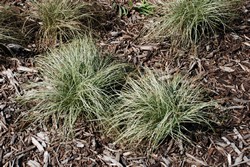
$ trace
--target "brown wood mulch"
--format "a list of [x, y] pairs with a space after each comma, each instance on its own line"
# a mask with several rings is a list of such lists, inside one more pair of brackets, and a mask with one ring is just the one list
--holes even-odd
[[33, 167], [44, 166], [116, 166], [120, 167], [129, 166], [150, 166], [154, 167], [181, 166], [250, 166], [250, 44], [250, 1], [247, 1], [241, 9], [241, 16], [236, 22], [232, 29], [223, 36], [214, 37], [202, 42], [200, 46], [192, 52], [181, 49], [171, 49], [169, 41], [151, 43], [138, 40], [141, 29], [147, 19], [140, 15], [135, 13], [128, 18], [123, 18], [121, 22], [103, 35], [98, 44], [106, 52], [110, 52], [120, 59], [133, 63], [137, 66], [149, 66], [166, 72], [166, 74], [183, 73], [188, 75], [195, 80], [200, 81], [203, 87], [209, 92], [212, 98], [218, 100], [222, 107], [215, 113], [215, 119], [219, 121], [215, 128], [214, 132], [204, 130], [196, 131], [191, 135], [195, 145], [167, 139], [157, 151], [148, 155], [144, 154], [140, 151], [128, 150], [122, 147], [115, 146], [99, 132], [85, 124], [80, 123], [76, 127], [76, 137], [71, 140], [63, 140], [59, 130], [55, 127], [49, 128], [42, 124], [36, 124], [24, 125], [20, 118], [27, 114], [25, 107], [16, 104], [15, 96], [26, 93], [28, 82], [39, 82], [41, 77], [35, 68], [33, 57], [5, 57], [1, 60], [0, 67], [0, 166], [29, 166]]

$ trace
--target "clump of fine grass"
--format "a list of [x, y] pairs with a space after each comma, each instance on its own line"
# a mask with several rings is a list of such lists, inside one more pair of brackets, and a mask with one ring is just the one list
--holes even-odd
[[159, 38], [171, 37], [174, 42], [182, 45], [186, 45], [195, 44], [203, 37], [213, 35], [219, 32], [224, 32], [225, 28], [229, 28], [228, 24], [236, 15], [237, 6], [241, 0], [173, 0], [175, 1], [163, 3], [163, 8], [162, 12], [163, 14], [150, 29], [149, 32], [148, 37]]
[[44, 80], [40, 85], [39, 90], [34, 92], [30, 91], [24, 98], [24, 101], [29, 102], [35, 102], [38, 104], [33, 108], [31, 110], [36, 119], [41, 119], [48, 120], [48, 118], [55, 117], [58, 122], [63, 120], [64, 130], [69, 130], [67, 134], [71, 133], [77, 119], [82, 118], [86, 121], [95, 120], [100, 120], [108, 114], [109, 106], [112, 103], [118, 89], [124, 82], [128, 65], [116, 62], [109, 58], [101, 57], [93, 42], [90, 38], [84, 37], [58, 49], [50, 51], [47, 55], [38, 58], [38, 65]]
[[204, 110], [215, 106], [214, 102], [209, 102], [203, 101], [203, 95], [201, 90], [198, 86], [194, 87], [191, 82], [180, 76], [176, 76], [172, 79], [167, 81], [160, 80], [156, 74], [147, 70], [147, 75], [139, 76], [137, 80], [132, 78], [128, 79], [127, 85], [121, 93], [120, 98], [120, 102], [115, 109], [113, 116], [109, 121], [111, 123], [111, 127], [109, 133], [112, 131], [117, 133], [117, 142], [125, 143], [125, 145], [134, 147], [142, 143], [146, 144], [149, 150], [155, 149], [168, 135], [176, 139], [184, 139], [188, 141], [190, 140], [183, 133], [186, 129], [185, 124], [196, 124], [209, 125], [209, 121], [208, 116]]
[[[84, 32], [88, 30], [88, 20], [91, 19], [91, 12], [87, 10], [88, 4], [82, 1], [74, 0], [76, 1], [66, 0], [45, 0], [39, 1], [33, 4], [35, 9], [31, 13], [31, 18], [38, 21], [39, 25], [37, 36], [37, 42], [40, 49], [46, 49], [49, 47], [53, 47], [58, 44], [71, 39], [79, 36]], [[84, 19], [85, 25], [80, 22]]]
[[19, 29], [21, 28], [24, 22], [24, 20], [23, 13], [19, 13], [14, 10], [11, 6], [1, 5], [0, 3], [0, 42], [3, 43], [7, 43], [16, 41], [23, 42], [24, 37], [25, 39], [23, 32]]
[[8, 40], [16, 40], [12, 35], [11, 37], [11, 33], [12, 31], [6, 28], [1, 28], [0, 26], [0, 42]]

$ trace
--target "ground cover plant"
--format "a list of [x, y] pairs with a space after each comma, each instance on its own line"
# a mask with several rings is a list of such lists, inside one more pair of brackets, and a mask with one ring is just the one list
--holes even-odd
[[186, 130], [185, 124], [189, 123], [198, 124], [209, 125], [209, 120], [204, 109], [215, 107], [215, 103], [210, 101], [208, 102], [203, 101], [203, 95], [199, 87], [192, 86], [192, 83], [184, 78], [185, 77], [176, 76], [172, 79], [166, 81], [160, 80], [156, 73], [147, 70], [147, 74], [138, 77], [137, 79], [129, 79], [126, 87], [122, 92], [120, 97], [121, 102], [115, 109], [113, 116], [108, 122], [111, 122], [112, 128], [118, 130], [117, 142], [121, 141], [133, 147], [137, 146], [145, 142], [149, 150], [153, 151], [168, 135], [176, 139], [180, 139], [189, 140], [184, 134], [182, 130]]
[[165, 38], [170, 36], [173, 41], [181, 45], [186, 46], [191, 44], [195, 44], [203, 37], [214, 35], [217, 33], [223, 33], [226, 28], [230, 28], [228, 24], [236, 16], [235, 12], [241, 0], [174, 0], [176, 1], [167, 2], [163, 3], [163, 7], [160, 11], [162, 12], [162, 16], [157, 19], [156, 23], [151, 26], [148, 37], [153, 38]]
[[112, 0], [112, 7], [116, 10], [117, 10], [119, 16], [128, 16], [132, 10], [134, 10], [140, 13], [140, 14], [147, 15], [153, 14], [155, 6], [147, 0], [141, 0], [136, 3], [135, 2], [131, 0], [125, 1], [114, 0], [113, 2]]
[[140, 13], [141, 14], [145, 15], [149, 15], [154, 13], [155, 6], [149, 2], [147, 1], [149, 0], [141, 0], [141, 2], [136, 4], [134, 7], [134, 9]]
[[[91, 18], [91, 12], [87, 10], [89, 4], [82, 1], [60, 0], [46, 0], [42, 1], [37, 1], [32, 4], [33, 8], [30, 14], [31, 19], [32, 19], [39, 23], [38, 27], [37, 40], [40, 49], [45, 49], [49, 47], [53, 47], [60, 43], [64, 42], [80, 35], [88, 30], [89, 31], [88, 22]], [[81, 22], [84, 18], [85, 24], [82, 24]], [[35, 30], [35, 25], [34, 28]]]
[[0, 28], [0, 41], [10, 40], [14, 40], [16, 38], [9, 36], [11, 35], [9, 35], [11, 31], [5, 28]]
[[100, 120], [108, 113], [109, 107], [115, 95], [115, 89], [119, 87], [124, 82], [126, 74], [125, 69], [128, 65], [116, 62], [107, 57], [105, 58], [100, 56], [92, 40], [86, 37], [83, 38], [74, 41], [68, 45], [52, 51], [46, 55], [39, 58], [38, 63], [40, 71], [45, 78], [41, 85], [42, 89], [29, 94], [24, 98], [26, 102], [33, 101], [38, 103], [35, 108], [31, 109], [39, 118], [43, 117], [48, 118], [55, 114], [57, 120], [64, 120], [64, 128], [68, 130], [73, 128], [73, 126], [76, 120], [81, 117], [88, 121], [96, 119]]
[[21, 28], [24, 22], [24, 20], [23, 13], [18, 13], [18, 12], [14, 10], [14, 8], [0, 3], [0, 42], [3, 43], [8, 41], [9, 42], [17, 41], [21, 42], [25, 39], [24, 36], [25, 36]]

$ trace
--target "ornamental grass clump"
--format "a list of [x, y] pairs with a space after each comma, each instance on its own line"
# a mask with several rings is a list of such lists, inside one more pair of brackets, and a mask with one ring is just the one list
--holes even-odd
[[112, 103], [117, 91], [125, 81], [127, 65], [113, 61], [113, 59], [101, 57], [92, 40], [86, 37], [79, 40], [76, 40], [71, 43], [56, 50], [52, 50], [46, 55], [38, 58], [38, 65], [41, 73], [45, 80], [40, 84], [37, 91], [31, 91], [26, 94], [24, 98], [24, 102], [35, 102], [38, 104], [31, 109], [32, 113], [31, 116], [35, 116], [36, 119], [44, 120], [48, 120], [48, 118], [56, 118], [56, 121], [64, 121], [64, 129], [71, 133], [75, 123], [78, 118], [83, 118], [84, 121], [100, 120], [108, 114], [109, 106]]
[[208, 113], [204, 110], [215, 107], [215, 103], [210, 101], [203, 101], [203, 95], [201, 89], [198, 87], [194, 87], [191, 82], [180, 76], [176, 76], [170, 80], [164, 81], [158, 78], [156, 74], [148, 70], [146, 74], [142, 76], [138, 76], [138, 79], [128, 79], [126, 86], [121, 93], [120, 98], [120, 102], [115, 109], [113, 116], [109, 121], [112, 127], [108, 130], [110, 135], [112, 130], [113, 134], [116, 134], [117, 139], [116, 142], [120, 142], [127, 146], [131, 146], [133, 147], [140, 145], [146, 145], [149, 150], [154, 150], [168, 135], [176, 139], [183, 139], [189, 141], [188, 137], [183, 134], [187, 129], [186, 125], [195, 124], [209, 125]]
[[0, 27], [0, 41], [2, 44], [2, 41], [10, 40], [14, 40], [16, 39], [12, 36], [11, 35], [11, 30], [8, 30], [10, 29]]
[[16, 9], [10, 6], [3, 5], [2, 6], [0, 2], [0, 43], [7, 43], [14, 42], [18, 41], [19, 43], [24, 41], [23, 40], [25, 39], [24, 34], [20, 28], [23, 24], [25, 20], [24, 17], [24, 13], [19, 13], [16, 11], [14, 10]]
[[217, 33], [224, 33], [225, 28], [229, 28], [229, 24], [232, 19], [236, 17], [236, 12], [237, 6], [242, 0], [175, 0], [171, 2], [166, 2], [163, 6], [162, 15], [150, 29], [148, 37], [156, 38], [160, 37], [164, 38], [170, 36], [174, 42], [184, 46], [192, 44], [196, 44], [203, 37], [213, 35]]
[[[53, 47], [56, 45], [69, 40], [80, 35], [88, 30], [88, 22], [91, 18], [91, 14], [89, 11], [87, 12], [86, 8], [88, 8], [88, 4], [82, 1], [74, 0], [76, 1], [66, 0], [44, 0], [42, 1], [38, 1], [33, 3], [34, 9], [30, 13], [32, 19], [39, 23], [37, 36], [36, 39], [40, 49], [46, 49], [49, 47]], [[84, 19], [85, 24], [80, 23]]]

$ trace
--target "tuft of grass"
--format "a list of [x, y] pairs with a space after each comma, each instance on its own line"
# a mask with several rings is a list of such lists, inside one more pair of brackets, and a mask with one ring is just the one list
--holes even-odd
[[18, 13], [13, 7], [0, 4], [0, 42], [3, 43], [7, 43], [16, 41], [23, 42], [24, 36], [23, 32], [21, 31], [19, 27], [22, 27], [24, 20], [23, 13]]
[[[63, 42], [79, 36], [85, 31], [89, 30], [87, 21], [91, 18], [91, 12], [86, 10], [88, 4], [84, 2], [76, 0], [75, 1], [67, 0], [44, 0], [42, 1], [38, 1], [33, 4], [35, 9], [31, 9], [35, 11], [31, 13], [31, 18], [38, 21], [39, 25], [39, 29], [38, 31], [37, 38], [38, 44], [40, 49], [46, 49], [49, 47], [53, 47], [59, 43], [59, 44]], [[85, 19], [85, 26], [80, 22]]]
[[108, 113], [110, 105], [113, 101], [117, 91], [125, 81], [127, 64], [119, 63], [114, 61], [110, 58], [101, 57], [93, 42], [90, 38], [85, 37], [81, 39], [73, 41], [73, 42], [56, 50], [52, 50], [46, 55], [38, 58], [38, 65], [40, 71], [45, 80], [40, 85], [38, 91], [31, 91], [23, 97], [23, 101], [28, 102], [35, 102], [38, 104], [30, 110], [34, 113], [36, 119], [43, 119], [47, 120], [53, 116], [57, 122], [64, 120], [63, 127], [67, 134], [71, 134], [75, 123], [80, 117], [87, 121], [102, 119]]
[[150, 29], [148, 36], [149, 37], [157, 38], [161, 37], [165, 38], [169, 35], [172, 39], [174, 41], [181, 45], [186, 45], [195, 44], [203, 37], [213, 35], [218, 32], [222, 30], [224, 32], [225, 28], [229, 28], [228, 23], [235, 17], [236, 13], [237, 6], [241, 0], [176, 0], [164, 3], [162, 12], [163, 14]]
[[11, 40], [16, 40], [16, 38], [12, 36], [11, 37], [11, 33], [12, 31], [6, 28], [4, 28], [0, 27], [0, 41], [2, 44], [2, 41]]
[[156, 74], [148, 70], [146, 74], [142, 76], [138, 76], [138, 80], [132, 78], [128, 79], [127, 85], [121, 93], [120, 98], [120, 102], [116, 107], [112, 118], [107, 122], [111, 123], [111, 127], [108, 132], [111, 133], [111, 131], [115, 133], [117, 138], [116, 142], [120, 142], [126, 145], [134, 147], [145, 142], [149, 150], [154, 150], [168, 135], [176, 139], [183, 139], [189, 141], [188, 137], [183, 134], [186, 129], [185, 125], [190, 124], [203, 124], [210, 126], [209, 123], [208, 114], [202, 110], [204, 110], [215, 107], [216, 103], [211, 101], [207, 102], [203, 100], [202, 90], [197, 86], [192, 86], [191, 82], [180, 76], [175, 76], [173, 79], [165, 81], [161, 80]]

